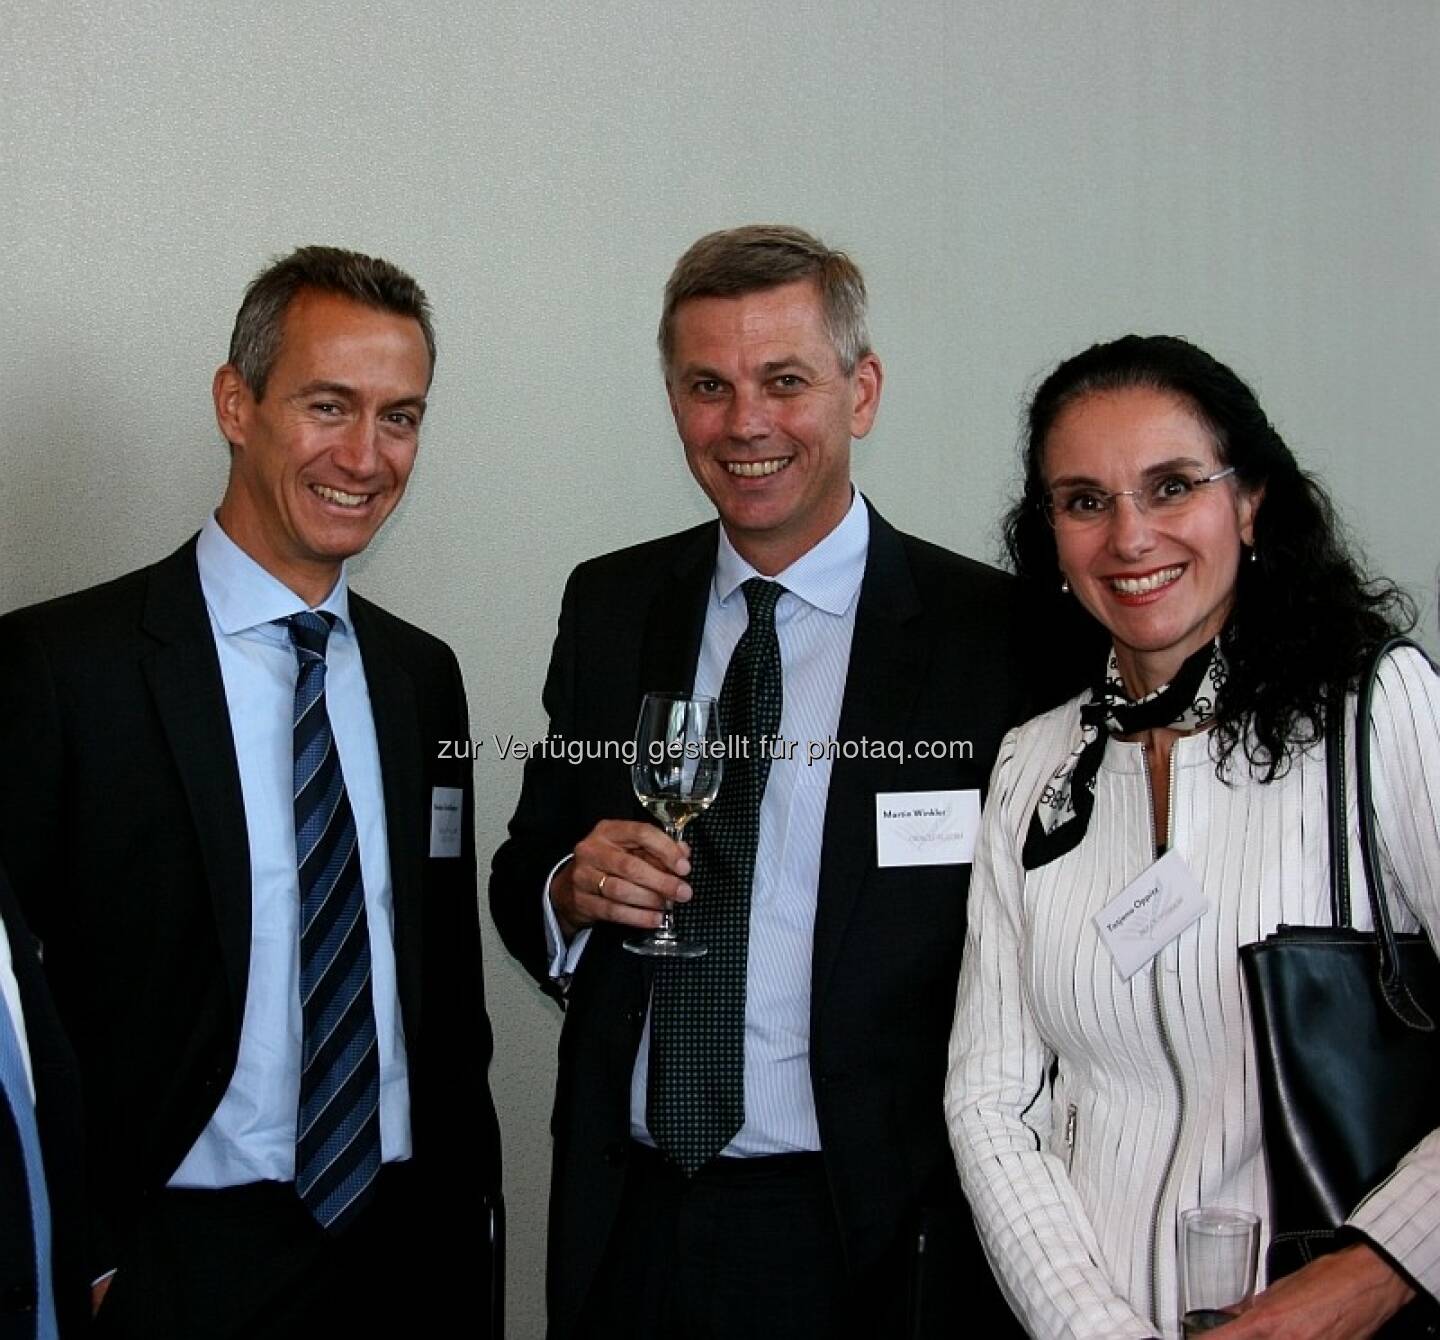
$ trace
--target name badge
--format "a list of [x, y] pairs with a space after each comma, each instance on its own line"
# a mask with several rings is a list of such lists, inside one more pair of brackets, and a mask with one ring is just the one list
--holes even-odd
[[461, 788], [436, 786], [432, 790], [432, 816], [429, 853], [430, 857], [453, 858], [461, 856], [461, 829], [463, 810], [463, 794]]
[[1100, 935], [1110, 952], [1121, 978], [1129, 980], [1162, 949], [1202, 916], [1209, 906], [1207, 898], [1177, 850], [1171, 849], [1093, 918]]
[[875, 796], [877, 857], [879, 867], [893, 867], [967, 864], [972, 862], [981, 809], [978, 789], [881, 793]]

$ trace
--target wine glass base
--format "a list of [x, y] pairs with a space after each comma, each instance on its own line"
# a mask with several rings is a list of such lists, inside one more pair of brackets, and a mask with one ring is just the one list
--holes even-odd
[[623, 946], [627, 951], [641, 956], [680, 960], [692, 960], [704, 956], [708, 951], [707, 945], [671, 937], [667, 938], [655, 935], [643, 939], [625, 941]]

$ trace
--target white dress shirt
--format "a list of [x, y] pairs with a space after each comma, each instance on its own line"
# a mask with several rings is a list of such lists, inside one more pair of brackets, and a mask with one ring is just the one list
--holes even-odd
[[[306, 603], [236, 546], [211, 516], [196, 543], [199, 576], [215, 639], [234, 741], [246, 819], [252, 892], [249, 973], [238, 1059], [229, 1087], [204, 1131], [170, 1180], [170, 1186], [212, 1188], [266, 1180], [293, 1181], [302, 1045], [302, 1018], [299, 997], [299, 888], [294, 836], [292, 715], [298, 663], [287, 629], [273, 622], [306, 610]], [[319, 609], [337, 616], [327, 647], [326, 702], [357, 829], [368, 922], [381, 1081], [380, 1110], [382, 1157], [388, 1161], [411, 1155], [407, 1066], [398, 1006], [393, 938], [393, 912], [381, 771], [371, 706], [359, 647], [349, 620], [347, 579], [343, 572]]]
[[[806, 746], [835, 738], [846, 683], [856, 610], [868, 551], [870, 513], [857, 492], [844, 519], [828, 536], [774, 578], [787, 589], [776, 606], [775, 621], [783, 672], [782, 740], [797, 742], [793, 757], [773, 759], [762, 802], [751, 902], [745, 1023], [744, 1124], [723, 1153], [736, 1157], [820, 1149], [820, 1140], [809, 1071], [811, 961], [824, 820], [831, 767], [828, 756], [810, 762]], [[737, 553], [721, 526], [693, 692], [718, 699], [732, 651], [748, 625], [748, 608], [740, 586], [758, 573]], [[650, 1023], [647, 1017], [631, 1082], [631, 1135], [653, 1145], [645, 1122]], [[574, 971], [589, 933], [584, 930], [565, 948], [547, 896], [544, 900], [555, 976]]]

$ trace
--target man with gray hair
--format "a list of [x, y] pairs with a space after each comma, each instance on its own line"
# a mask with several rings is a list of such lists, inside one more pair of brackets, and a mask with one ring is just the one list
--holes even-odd
[[489, 1333], [487, 1207], [499, 1208], [499, 1142], [486, 1074], [492, 1044], [483, 995], [469, 765], [441, 757], [438, 742], [468, 735], [466, 702], [457, 661], [446, 645], [348, 590], [345, 561], [363, 551], [402, 497], [415, 460], [436, 353], [428, 300], [412, 278], [386, 261], [329, 247], [304, 247], [272, 264], [249, 286], [212, 391], [217, 422], [230, 450], [228, 485], [217, 512], [171, 557], [100, 587], [4, 616], [0, 632], [0, 844], [84, 1075], [92, 1200], [103, 1240], [95, 1298], [100, 1333], [128, 1337], [308, 1337], [349, 1334]]
[[[850, 485], [850, 445], [873, 427], [884, 377], [866, 330], [864, 280], [851, 259], [796, 228], [765, 225], [710, 234], [686, 251], [667, 284], [659, 338], [667, 395], [691, 472], [719, 514], [715, 522], [581, 564], [566, 588], [544, 697], [553, 736], [588, 741], [629, 741], [643, 693], [676, 688], [717, 699], [729, 748], [718, 799], [677, 844], [641, 816], [626, 767], [602, 748], [573, 765], [553, 750], [531, 757], [508, 840], [493, 860], [490, 907], [506, 944], [548, 992], [567, 1002], [555, 1109], [548, 1287], [551, 1337], [891, 1337], [951, 1328], [962, 1314], [992, 1315], [993, 1286], [961, 1200], [941, 1103], [978, 800], [1004, 731], [1023, 714], [1015, 583], [1001, 574], [894, 530]], [[679, 935], [707, 951], [691, 961], [628, 952], [673, 900]]]

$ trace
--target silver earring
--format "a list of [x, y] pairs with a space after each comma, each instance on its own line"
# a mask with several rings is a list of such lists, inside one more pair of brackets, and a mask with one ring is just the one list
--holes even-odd
[[1062, 594], [1069, 594], [1071, 589], [1067, 578], [1062, 577], [1062, 580], [1060, 588]]

